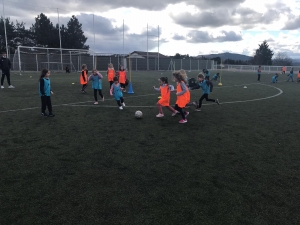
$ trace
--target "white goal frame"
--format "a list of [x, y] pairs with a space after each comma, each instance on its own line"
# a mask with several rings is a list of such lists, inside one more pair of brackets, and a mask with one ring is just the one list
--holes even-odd
[[[18, 51], [18, 55], [19, 71], [20, 75], [22, 75], [21, 73], [22, 69], [21, 60], [21, 49], [32, 49], [49, 50], [53, 50], [60, 51], [61, 58], [61, 62], [60, 63], [62, 66], [63, 67], [62, 56], [62, 51], [66, 51], [69, 52], [70, 56], [71, 64], [72, 62], [72, 56], [71, 58], [72, 53], [83, 53], [91, 55], [93, 58], [93, 69], [95, 65], [95, 52], [91, 50], [81, 49], [70, 49], [58, 48], [54, 48], [36, 47], [22, 46], [18, 46], [17, 51]], [[64, 69], [62, 67], [62, 69], [63, 71]]]

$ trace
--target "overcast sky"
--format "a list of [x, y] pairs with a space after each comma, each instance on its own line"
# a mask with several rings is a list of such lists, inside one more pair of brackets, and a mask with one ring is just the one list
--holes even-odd
[[[27, 27], [34, 23], [34, 18], [43, 11], [55, 25], [57, 21], [57, 7], [60, 13], [60, 22], [66, 24], [71, 15], [76, 15], [82, 24], [85, 34], [88, 38], [87, 44], [98, 53], [123, 53], [123, 19], [124, 21], [124, 53], [135, 51], [147, 51], [147, 23], [149, 36], [148, 45], [148, 50], [158, 52], [158, 25], [160, 38], [159, 52], [166, 55], [174, 55], [175, 53], [188, 54], [193, 56], [214, 53], [230, 52], [243, 54], [251, 56], [262, 41], [267, 40], [274, 52], [286, 52], [291, 58], [300, 58], [300, 0], [188, 0], [184, 1], [178, 0], [65, 0], [50, 0], [46, 1], [30, 0], [5, 0], [5, 14], [13, 20], [24, 21]], [[94, 47], [93, 13], [94, 14], [95, 38], [96, 43]]]

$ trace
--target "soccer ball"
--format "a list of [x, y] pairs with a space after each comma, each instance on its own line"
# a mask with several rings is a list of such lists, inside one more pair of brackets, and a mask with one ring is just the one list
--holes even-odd
[[140, 111], [136, 111], [135, 113], [135, 117], [138, 119], [142, 118], [143, 113]]

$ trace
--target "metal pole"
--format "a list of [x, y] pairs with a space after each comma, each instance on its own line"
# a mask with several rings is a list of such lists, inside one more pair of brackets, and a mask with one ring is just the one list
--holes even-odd
[[94, 43], [93, 58], [93, 68], [96, 69], [95, 64], [95, 33], [94, 18], [94, 13], [93, 16], [93, 27], [94, 39]]
[[18, 46], [18, 54], [19, 66], [19, 70], [21, 76], [21, 63], [20, 50], [20, 46]]
[[[124, 18], [123, 21], [123, 58], [125, 53], [124, 52]], [[122, 62], [122, 64], [123, 64], [123, 63]]]
[[148, 23], [147, 25], [147, 70], [149, 70], [149, 60], [148, 47]]
[[70, 55], [70, 68], [72, 72], [72, 62], [71, 55], [71, 51], [69, 51]]
[[159, 70], [159, 24], [158, 26], [158, 72]]
[[4, 0], [3, 1], [3, 19], [4, 25], [5, 35], [6, 47], [6, 51], [7, 57], [9, 57], [8, 52], [8, 48], [7, 37], [6, 24], [5, 13]]
[[61, 59], [61, 65], [63, 71], [62, 53], [62, 49], [61, 38], [60, 26], [59, 15], [59, 10], [57, 7], [58, 19], [58, 24], [59, 28], [58, 26], [59, 31], [59, 35], [60, 45]]
[[38, 70], [38, 58], [36, 53], [36, 60], [37, 72]]

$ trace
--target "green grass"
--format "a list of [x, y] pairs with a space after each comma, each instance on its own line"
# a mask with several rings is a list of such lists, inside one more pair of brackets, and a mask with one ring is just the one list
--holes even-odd
[[[108, 85], [105, 81], [103, 90], [106, 101], [94, 107], [91, 85], [86, 95], [80, 94], [79, 74], [51, 74], [51, 81], [53, 92], [52, 101], [56, 118], [40, 118], [40, 101], [37, 91], [38, 74], [12, 75], [12, 82], [16, 89], [0, 89], [0, 224], [130, 224], [134, 225], [155, 224], [161, 225], [176, 224], [258, 224], [300, 224], [300, 153], [299, 122], [300, 84], [283, 82], [271, 84], [271, 74], [262, 74], [262, 84], [256, 84], [256, 73], [224, 72], [222, 80], [223, 87], [215, 86], [211, 97], [226, 103], [219, 106], [214, 104], [205, 104], [202, 108], [202, 112], [194, 112], [191, 108], [187, 124], [178, 124], [180, 117], [172, 117], [165, 108], [165, 118], [156, 118], [157, 110], [155, 106], [159, 93], [152, 90], [152, 85], [159, 85], [157, 80], [161, 75], [171, 77], [170, 72], [132, 72], [134, 94], [124, 94], [126, 106], [154, 106], [152, 107], [128, 107], [120, 112], [115, 101], [109, 96]], [[229, 104], [228, 102], [251, 100], [276, 95], [280, 91], [270, 86], [279, 87], [284, 94], [266, 100]], [[192, 100], [198, 100], [203, 92], [196, 90], [191, 92]], [[143, 111], [143, 119], [138, 120], [133, 117], [136, 110]], [[197, 72], [191, 72], [188, 77], [196, 77]], [[77, 106], [63, 105], [82, 102]], [[171, 98], [174, 105], [175, 94]], [[279, 81], [287, 79], [282, 76]], [[244, 83], [248, 88], [244, 89]]]

